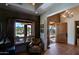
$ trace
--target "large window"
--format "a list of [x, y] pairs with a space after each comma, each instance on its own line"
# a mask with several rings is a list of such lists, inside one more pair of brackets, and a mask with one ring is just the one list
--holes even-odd
[[16, 34], [16, 38], [15, 42], [18, 43], [23, 43], [24, 41], [24, 24], [19, 22], [16, 22], [15, 25], [16, 29], [15, 27], [15, 34], [16, 32], [15, 36]]
[[[25, 41], [29, 39], [27, 37], [31, 36], [32, 29], [31, 24], [32, 23], [28, 23], [16, 22], [15, 25], [15, 33], [16, 39], [15, 40], [15, 44], [16, 44], [27, 42]], [[26, 36], [26, 34], [27, 34], [27, 35]]]

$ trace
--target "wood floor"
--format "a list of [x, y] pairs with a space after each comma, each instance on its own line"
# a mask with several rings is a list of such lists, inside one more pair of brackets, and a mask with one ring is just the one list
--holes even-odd
[[[52, 43], [52, 45], [51, 43], [49, 47], [51, 47], [43, 54], [41, 55], [79, 55], [79, 46], [74, 46], [61, 43]], [[29, 55], [29, 54], [25, 52], [22, 52], [17, 54], [15, 55]]]
[[74, 46], [65, 44], [57, 43], [53, 43], [49, 46], [51, 47], [43, 54], [46, 55], [79, 55], [79, 46]]

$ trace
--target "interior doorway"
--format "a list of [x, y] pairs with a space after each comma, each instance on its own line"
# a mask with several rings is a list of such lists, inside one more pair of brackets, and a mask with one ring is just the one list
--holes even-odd
[[50, 48], [51, 44], [56, 43], [62, 43], [66, 44], [67, 42], [67, 23], [63, 22], [49, 22], [48, 29], [49, 27], [48, 34], [48, 45]]
[[75, 21], [75, 45], [79, 46], [79, 21]]
[[56, 27], [55, 22], [49, 22], [49, 36], [50, 44], [53, 43], [57, 42], [56, 41]]
[[47, 48], [49, 48], [50, 47], [52, 43], [62, 43], [66, 44], [67, 42], [67, 22], [61, 22], [60, 19], [60, 14], [56, 14], [56, 15], [51, 16], [47, 18], [47, 29], [48, 27], [47, 32]]

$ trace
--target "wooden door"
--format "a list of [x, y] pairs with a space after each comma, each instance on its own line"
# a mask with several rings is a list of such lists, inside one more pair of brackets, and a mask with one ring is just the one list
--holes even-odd
[[56, 28], [56, 42], [59, 43], [67, 43], [67, 23], [57, 23], [56, 26], [57, 30]]

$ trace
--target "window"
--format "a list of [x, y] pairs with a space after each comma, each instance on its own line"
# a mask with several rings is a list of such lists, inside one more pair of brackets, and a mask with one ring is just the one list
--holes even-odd
[[16, 29], [15, 27], [15, 31], [16, 35], [15, 33], [16, 37], [15, 43], [23, 43], [24, 41], [24, 24], [19, 22], [16, 22], [15, 25]]
[[[22, 43], [27, 42], [27, 39], [29, 42], [28, 38], [29, 40], [29, 35], [30, 37], [32, 33], [30, 32], [32, 32], [32, 28], [31, 23], [26, 23], [20, 22], [16, 22], [15, 25], [15, 33], [16, 39], [15, 40], [15, 44], [19, 44]], [[26, 34], [27, 34], [27, 35], [26, 36]]]
[[27, 36], [31, 36], [31, 25], [29, 25], [31, 24], [27, 25]]

